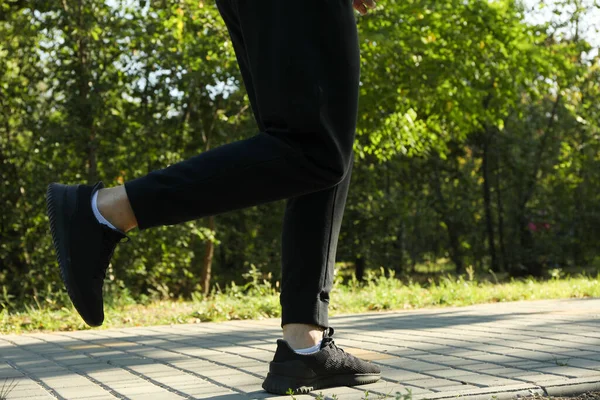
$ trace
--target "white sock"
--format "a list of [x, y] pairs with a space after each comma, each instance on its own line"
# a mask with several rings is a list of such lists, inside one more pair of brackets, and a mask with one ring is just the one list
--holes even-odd
[[293, 351], [299, 354], [312, 354], [318, 352], [320, 349], [320, 345], [321, 347], [322, 340], [321, 340], [314, 346], [308, 348], [302, 349], [296, 349]]
[[109, 221], [104, 218], [98, 209], [97, 204], [98, 191], [96, 191], [93, 196], [92, 199], [92, 209], [94, 214], [96, 218], [99, 223], [107, 226], [114, 230], [119, 230], [114, 226], [109, 222]]

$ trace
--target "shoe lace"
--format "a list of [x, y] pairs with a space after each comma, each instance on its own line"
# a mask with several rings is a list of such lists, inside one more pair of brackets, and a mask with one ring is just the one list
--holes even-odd
[[97, 276], [103, 280], [106, 278], [106, 273], [110, 263], [110, 260], [113, 256], [116, 245], [125, 239], [125, 243], [130, 241], [129, 237], [123, 233], [119, 231], [115, 231], [108, 227], [103, 225], [102, 245], [103, 261], [99, 270]]
[[329, 327], [324, 332], [323, 342], [322, 347], [330, 346], [337, 350], [341, 351], [341, 352], [345, 353], [345, 351], [337, 346], [333, 338], [334, 330], [333, 328]]

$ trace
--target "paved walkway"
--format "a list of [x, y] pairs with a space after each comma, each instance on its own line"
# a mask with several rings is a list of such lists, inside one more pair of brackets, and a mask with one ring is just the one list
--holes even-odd
[[[351, 352], [381, 366], [383, 378], [380, 382], [356, 388], [339, 388], [322, 390], [324, 398], [353, 399], [376, 399], [412, 390], [412, 399], [441, 399], [459, 396], [470, 399], [495, 400], [540, 394], [565, 395], [600, 389], [600, 299], [543, 301], [492, 304], [468, 307], [350, 315], [333, 318], [331, 323], [336, 329], [336, 342]], [[6, 399], [185, 399], [292, 398], [272, 396], [262, 391], [261, 386], [280, 334], [279, 320], [263, 320], [72, 332], [50, 334], [0, 335], [0, 384], [16, 379], [17, 386]], [[315, 398], [320, 391], [312, 395], [294, 396], [297, 400]]]

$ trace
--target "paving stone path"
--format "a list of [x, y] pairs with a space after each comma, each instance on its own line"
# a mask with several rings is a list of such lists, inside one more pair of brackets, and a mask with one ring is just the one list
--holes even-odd
[[[327, 389], [309, 395], [295, 396], [298, 400], [314, 398], [322, 392], [323, 398], [354, 399], [376, 399], [411, 392], [413, 400], [456, 398], [498, 400], [536, 395], [571, 395], [600, 389], [600, 299], [500, 303], [465, 307], [349, 315], [332, 318], [336, 342], [354, 354], [378, 364], [382, 369], [383, 379], [377, 383], [360, 387]], [[273, 396], [263, 391], [261, 386], [280, 334], [279, 320], [260, 320], [137, 328], [0, 336], [0, 383], [14, 381], [17, 385], [6, 399], [160, 399], [232, 399], [267, 398], [291, 399], [291, 396]]]

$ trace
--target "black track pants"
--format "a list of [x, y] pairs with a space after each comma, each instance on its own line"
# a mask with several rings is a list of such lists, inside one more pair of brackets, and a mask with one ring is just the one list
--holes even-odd
[[351, 0], [305, 0], [300, 2], [284, 0], [217, 0], [217, 5], [228, 28], [260, 132], [251, 138], [222, 146], [126, 183], [125, 187], [140, 229], [178, 223], [277, 200], [288, 199], [283, 227], [282, 290], [281, 296], [282, 324], [305, 323], [327, 327], [329, 295], [331, 289], [336, 248], [352, 170], [352, 150], [357, 118], [359, 71], [359, 54], [356, 24]]

